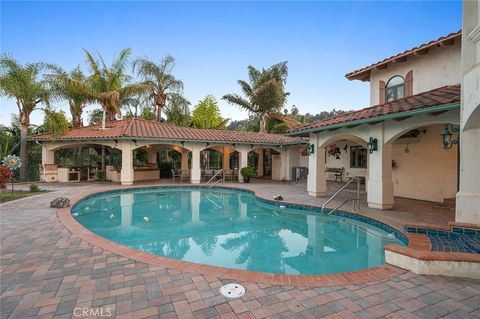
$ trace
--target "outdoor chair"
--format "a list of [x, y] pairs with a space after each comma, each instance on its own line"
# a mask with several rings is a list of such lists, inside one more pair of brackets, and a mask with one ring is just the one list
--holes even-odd
[[225, 181], [226, 180], [233, 181], [233, 170], [231, 169], [225, 169], [223, 173]]
[[179, 181], [181, 180], [181, 176], [178, 170], [171, 169], [172, 179], [174, 181], [178, 179]]
[[214, 170], [206, 169], [204, 172], [204, 180], [206, 181], [210, 180], [213, 176], [214, 174]]

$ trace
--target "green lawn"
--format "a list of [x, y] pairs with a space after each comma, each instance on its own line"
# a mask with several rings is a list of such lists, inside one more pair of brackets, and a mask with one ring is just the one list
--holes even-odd
[[3, 203], [14, 200], [31, 196], [46, 193], [51, 191], [44, 190], [36, 192], [24, 191], [14, 191], [13, 196], [10, 189], [9, 191], [4, 191], [0, 192], [0, 203]]

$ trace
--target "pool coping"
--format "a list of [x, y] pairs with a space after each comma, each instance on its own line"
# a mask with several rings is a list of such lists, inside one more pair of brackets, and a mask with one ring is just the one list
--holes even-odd
[[[378, 281], [391, 278], [406, 272], [406, 270], [387, 264], [362, 270], [332, 274], [306, 275], [279, 274], [227, 268], [184, 261], [142, 252], [117, 243], [95, 234], [76, 221], [72, 215], [71, 211], [79, 201], [98, 194], [124, 190], [156, 188], [205, 188], [206, 184], [188, 185], [165, 185], [154, 184], [150, 185], [115, 186], [99, 191], [84, 192], [71, 200], [71, 207], [57, 209], [58, 218], [65, 228], [75, 235], [92, 245], [127, 258], [151, 265], [164, 267], [186, 272], [190, 272], [208, 276], [274, 285], [301, 286], [317, 287], [322, 286], [333, 286], [357, 284]], [[215, 186], [219, 189], [228, 189], [252, 193], [256, 198], [269, 203], [294, 207], [309, 207], [313, 211], [317, 211], [321, 207], [285, 202], [276, 202], [268, 199], [260, 193], [249, 189], [226, 186]], [[384, 224], [399, 233], [405, 234], [398, 225], [393, 225], [383, 220], [364, 215], [360, 212], [342, 212], [362, 217]]]

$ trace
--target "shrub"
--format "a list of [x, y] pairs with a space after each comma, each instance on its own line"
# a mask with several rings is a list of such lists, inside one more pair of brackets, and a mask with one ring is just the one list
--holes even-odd
[[241, 175], [245, 178], [249, 178], [253, 177], [255, 173], [254, 168], [250, 166], [245, 166], [247, 167], [243, 167], [240, 171]]
[[97, 170], [96, 176], [96, 180], [102, 182], [106, 181], [106, 175], [105, 171], [99, 170], [98, 172]]
[[37, 192], [40, 192], [40, 189], [38, 185], [33, 183], [31, 183], [29, 189], [31, 190], [29, 191], [33, 193]]

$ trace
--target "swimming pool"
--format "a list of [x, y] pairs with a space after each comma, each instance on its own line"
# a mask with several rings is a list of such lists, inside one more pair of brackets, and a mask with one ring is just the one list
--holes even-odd
[[187, 187], [156, 187], [150, 188], [113, 191], [86, 197], [71, 208], [74, 218], [93, 233], [120, 244], [151, 254], [197, 263], [237, 269], [284, 274], [327, 274], [359, 270], [384, 264], [384, 246], [393, 243], [405, 246], [405, 237], [394, 229], [371, 219], [344, 212], [336, 212], [331, 215], [323, 214], [316, 208], [305, 208], [267, 201], [256, 197], [249, 191], [223, 188]]

